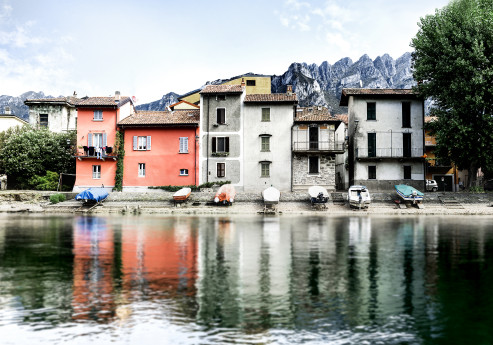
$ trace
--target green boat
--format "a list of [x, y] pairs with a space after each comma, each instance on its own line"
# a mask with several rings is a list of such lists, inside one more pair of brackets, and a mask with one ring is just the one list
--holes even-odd
[[395, 185], [395, 188], [397, 193], [403, 200], [408, 201], [412, 201], [413, 203], [422, 202], [424, 194], [413, 187], [408, 185]]

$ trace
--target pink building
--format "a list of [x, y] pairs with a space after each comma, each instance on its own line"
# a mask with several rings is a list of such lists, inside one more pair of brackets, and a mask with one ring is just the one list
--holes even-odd
[[123, 183], [123, 190], [141, 189], [150, 186], [161, 186], [172, 185], [176, 186], [187, 185], [196, 185], [198, 181], [198, 142], [200, 109], [185, 109], [172, 111], [140, 111], [120, 121], [117, 126], [124, 132], [125, 149]]
[[130, 97], [120, 96], [120, 92], [116, 92], [114, 97], [87, 97], [79, 99], [76, 104], [77, 110], [77, 143], [78, 149], [76, 167], [76, 181], [74, 187], [74, 191], [82, 190], [91, 187], [99, 187], [103, 186], [111, 190], [115, 184], [116, 162], [117, 158], [114, 152], [117, 128], [117, 123], [123, 120], [135, 112], [133, 103]]

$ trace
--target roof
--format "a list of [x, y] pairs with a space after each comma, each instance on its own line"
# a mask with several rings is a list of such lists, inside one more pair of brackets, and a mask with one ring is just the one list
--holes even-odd
[[335, 117], [337, 118], [345, 124], [347, 125], [348, 123], [348, 114], [336, 114]]
[[297, 95], [294, 93], [290, 94], [282, 93], [275, 93], [273, 94], [254, 94], [246, 95], [244, 101], [245, 103], [266, 102], [292, 102], [297, 103], [298, 101]]
[[169, 105], [169, 108], [172, 108], [178, 105], [183, 103], [186, 104], [187, 104], [198, 109], [200, 108], [200, 106], [190, 102], [183, 100], [180, 101], [173, 104]]
[[6, 118], [4, 119], [11, 118], [12, 118], [21, 122], [25, 124], [28, 124], [28, 122], [21, 118], [13, 114], [0, 114], [0, 118]]
[[73, 106], [77, 105], [80, 100], [81, 99], [74, 97], [71, 96], [67, 97], [46, 98], [32, 99], [26, 99], [23, 104], [30, 105], [45, 103], [60, 104], [61, 104], [74, 107]]
[[124, 119], [117, 124], [120, 126], [131, 127], [135, 126], [139, 127], [146, 126], [160, 126], [183, 125], [187, 125], [198, 126], [200, 117], [200, 109], [193, 110], [160, 111], [140, 111]]
[[121, 96], [119, 102], [115, 101], [115, 97], [113, 96], [109, 96], [111, 97], [86, 97], [79, 99], [78, 103], [76, 104], [78, 107], [111, 106], [115, 107], [120, 107], [125, 104], [131, 101], [131, 98], [127, 96]]
[[333, 121], [340, 121], [339, 119], [331, 115], [329, 109], [325, 107], [319, 106], [313, 106], [311, 107], [298, 107], [296, 111], [295, 120], [297, 122], [317, 122], [324, 121], [322, 122]]
[[348, 104], [349, 96], [369, 96], [381, 98], [382, 97], [387, 97], [414, 98], [418, 98], [418, 95], [411, 89], [375, 89], [353, 88], [346, 88], [342, 90], [340, 104], [340, 106], [347, 106]]
[[208, 85], [203, 88], [200, 92], [200, 94], [207, 94], [226, 93], [242, 93], [244, 89], [243, 85], [239, 85], [235, 84], [236, 85]]

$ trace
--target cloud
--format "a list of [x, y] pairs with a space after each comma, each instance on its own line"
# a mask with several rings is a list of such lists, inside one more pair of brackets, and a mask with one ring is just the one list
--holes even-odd
[[303, 2], [296, 0], [287, 0], [284, 4], [282, 12], [276, 12], [282, 25], [286, 27], [304, 32], [312, 30], [309, 24], [311, 20], [310, 11], [311, 6], [309, 3]]

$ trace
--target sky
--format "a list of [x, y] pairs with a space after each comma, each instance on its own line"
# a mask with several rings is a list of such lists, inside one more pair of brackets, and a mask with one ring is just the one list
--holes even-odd
[[140, 104], [157, 100], [170, 91], [182, 94], [200, 87], [207, 81], [231, 77], [249, 72], [270, 75], [282, 75], [294, 61], [320, 64], [324, 61], [333, 64], [345, 56], [357, 61], [365, 53], [373, 59], [387, 53], [395, 59], [412, 49], [409, 44], [418, 31], [419, 18], [435, 13], [435, 9], [444, 7], [449, 0], [316, 0], [312, 1], [292, 0], [205, 1], [113, 0], [0, 0], [0, 95], [18, 96], [26, 91], [41, 91], [51, 96], [72, 95], [75, 90], [78, 96], [111, 96], [118, 90], [122, 95], [135, 96]]

